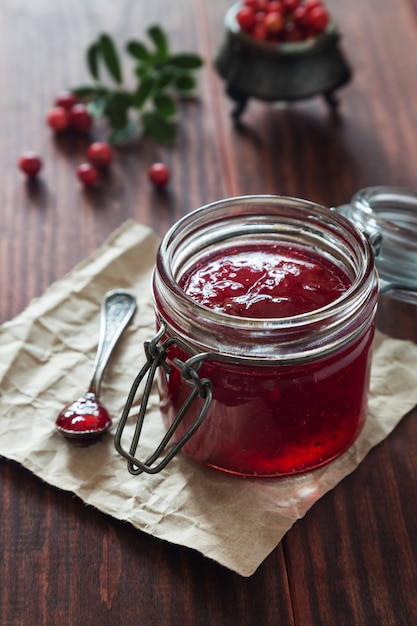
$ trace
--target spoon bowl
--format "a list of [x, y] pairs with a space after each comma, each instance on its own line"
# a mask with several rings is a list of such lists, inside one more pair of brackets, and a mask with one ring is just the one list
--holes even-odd
[[101, 308], [100, 337], [91, 382], [85, 395], [80, 397], [67, 405], [60, 411], [55, 423], [56, 428], [66, 437], [75, 440], [92, 439], [100, 437], [112, 426], [112, 420], [108, 411], [99, 399], [101, 381], [106, 367], [115, 347], [123, 332], [132, 318], [136, 308], [136, 298], [127, 290], [114, 290], [105, 295]]
[[61, 410], [56, 421], [56, 427], [66, 436], [72, 438], [79, 438], [80, 434], [84, 438], [94, 438], [99, 436], [108, 430], [112, 424], [112, 420], [106, 407], [102, 404], [94, 393], [87, 392], [86, 395], [81, 397], [69, 404]]

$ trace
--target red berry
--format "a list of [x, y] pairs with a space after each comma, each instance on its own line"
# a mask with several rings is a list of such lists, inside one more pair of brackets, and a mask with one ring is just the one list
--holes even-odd
[[262, 10], [258, 10], [255, 14], [255, 22], [253, 27], [254, 27], [259, 23], [264, 23], [266, 13]]
[[308, 12], [308, 24], [312, 29], [318, 33], [323, 31], [329, 23], [329, 15], [324, 7], [317, 6]]
[[55, 106], [60, 106], [69, 111], [74, 105], [78, 103], [78, 99], [73, 93], [69, 92], [62, 92], [56, 97], [55, 102]]
[[93, 120], [86, 106], [81, 103], [77, 103], [69, 110], [70, 125], [77, 130], [85, 132], [91, 128]]
[[87, 149], [87, 156], [90, 161], [95, 165], [99, 167], [105, 167], [109, 165], [113, 157], [113, 153], [111, 148], [109, 144], [105, 142], [93, 142]]
[[282, 1], [285, 11], [290, 13], [294, 11], [299, 5], [300, 4], [300, 0], [282, 0]]
[[259, 22], [254, 27], [252, 32], [252, 36], [256, 39], [260, 41], [264, 41], [266, 40], [268, 36], [268, 32], [266, 26], [264, 22]]
[[293, 18], [294, 23], [298, 25], [303, 27], [308, 25], [308, 11], [304, 5], [300, 5], [294, 10], [292, 18]]
[[250, 7], [244, 7], [239, 10], [236, 16], [237, 21], [242, 30], [251, 30], [255, 23], [256, 19], [256, 14], [254, 10]]
[[320, 0], [305, 0], [304, 4], [303, 5], [306, 10], [309, 11], [319, 6], [321, 7], [322, 5], [322, 1]]
[[298, 26], [292, 22], [288, 22], [285, 26], [283, 33], [283, 41], [288, 42], [298, 42], [304, 40], [304, 35], [302, 29]]
[[268, 4], [265, 10], [267, 14], [269, 13], [273, 13], [277, 12], [282, 13], [284, 12], [284, 8], [282, 2], [279, 0], [271, 0]]
[[88, 163], [83, 163], [77, 167], [76, 173], [80, 181], [86, 186], [91, 186], [95, 184], [99, 178], [99, 174], [96, 168], [92, 165]]
[[22, 172], [23, 172], [28, 176], [32, 178], [38, 174], [42, 167], [42, 161], [40, 157], [35, 153], [31, 151], [25, 151], [21, 156], [18, 161], [18, 165]]
[[165, 164], [161, 163], [154, 163], [149, 167], [148, 172], [148, 176], [150, 180], [155, 186], [160, 187], [164, 187], [168, 183], [170, 176], [170, 172], [168, 168]]
[[254, 39], [278, 43], [282, 41], [287, 42], [296, 42], [303, 41], [316, 36], [324, 30], [330, 21], [330, 15], [325, 8], [322, 0], [244, 0], [242, 5], [236, 16], [237, 21], [241, 29], [250, 33]]
[[283, 15], [279, 12], [271, 12], [266, 15], [264, 23], [267, 30], [269, 34], [277, 34], [281, 32], [284, 28], [285, 22]]
[[67, 110], [61, 106], [55, 106], [49, 110], [46, 117], [46, 120], [49, 126], [56, 131], [62, 131], [68, 128], [69, 122], [69, 115]]

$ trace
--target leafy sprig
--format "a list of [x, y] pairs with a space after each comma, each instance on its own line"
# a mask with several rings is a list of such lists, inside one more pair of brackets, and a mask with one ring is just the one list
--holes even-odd
[[195, 92], [196, 82], [194, 74], [203, 64], [201, 57], [194, 53], [171, 53], [167, 35], [160, 26], [154, 25], [147, 30], [151, 45], [135, 40], [128, 41], [125, 47], [134, 64], [133, 72], [135, 83], [132, 89], [126, 86], [120, 56], [113, 39], [106, 33], [101, 34], [88, 48], [86, 54], [87, 67], [95, 83], [74, 88], [72, 92], [89, 105], [88, 109], [94, 117], [107, 119], [110, 127], [109, 141], [117, 144], [130, 136], [137, 124], [137, 120], [141, 121], [144, 132], [160, 142], [172, 142], [176, 136], [177, 95], [186, 96]]

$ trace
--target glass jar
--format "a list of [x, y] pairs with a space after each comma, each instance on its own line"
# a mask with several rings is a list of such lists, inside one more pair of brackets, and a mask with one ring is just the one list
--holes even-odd
[[[223, 471], [244, 476], [282, 476], [316, 469], [343, 453], [357, 438], [365, 422], [378, 287], [372, 248], [366, 237], [344, 215], [307, 201], [278, 196], [248, 196], [224, 200], [203, 207], [185, 216], [170, 229], [160, 245], [153, 277], [153, 293], [158, 333], [146, 346], [147, 361], [135, 381], [116, 434], [116, 448], [128, 461], [129, 470], [134, 473], [161, 471], [179, 449], [193, 460]], [[255, 245], [259, 251], [278, 245], [297, 253], [311, 252], [321, 265], [331, 264], [349, 278], [349, 285], [330, 302], [312, 310], [279, 317], [245, 317], [210, 308], [189, 295], [181, 285], [185, 275], [200, 264], [202, 259], [241, 251]], [[161, 412], [167, 429], [167, 435], [148, 459], [141, 461], [135, 456], [146, 411], [146, 399], [154, 374], [158, 373]], [[147, 373], [148, 379], [134, 437], [128, 452], [121, 446], [122, 435], [138, 386]]]
[[416, 304], [417, 300], [417, 281], [416, 277], [417, 257], [417, 192], [393, 187], [381, 186], [374, 186], [359, 190], [353, 197], [350, 203], [336, 208], [357, 226], [373, 243], [376, 253], [376, 264], [380, 281], [380, 293], [387, 293], [393, 298]]

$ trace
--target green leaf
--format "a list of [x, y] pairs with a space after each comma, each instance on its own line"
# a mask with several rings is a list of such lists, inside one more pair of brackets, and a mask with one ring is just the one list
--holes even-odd
[[204, 63], [199, 55], [191, 53], [182, 53], [180, 54], [172, 55], [169, 60], [169, 63], [179, 68], [188, 70], [192, 70], [200, 68]]
[[178, 76], [178, 69], [172, 66], [168, 65], [163, 65], [158, 71], [154, 79], [155, 89], [159, 90], [163, 90], [169, 85], [175, 83]]
[[97, 43], [94, 43], [88, 47], [86, 54], [87, 65], [90, 73], [95, 80], [99, 80], [98, 62], [99, 52], [99, 47]]
[[142, 80], [147, 77], [151, 72], [152, 74], [152, 69], [151, 65], [147, 65], [141, 64], [143, 65], [138, 65], [134, 70], [137, 77], [141, 80]]
[[151, 136], [156, 140], [162, 143], [169, 143], [173, 142], [176, 136], [176, 127], [173, 122], [165, 118], [156, 111], [144, 113], [142, 119], [145, 133]]
[[169, 45], [167, 37], [164, 32], [159, 26], [155, 25], [150, 27], [147, 31], [150, 38], [153, 42], [156, 48], [157, 56], [158, 60], [164, 60], [168, 58], [169, 54]]
[[[170, 54], [168, 37], [160, 26], [154, 25], [146, 31], [151, 43], [132, 39], [127, 42], [124, 50], [134, 59], [133, 71], [136, 84], [132, 91], [124, 91], [123, 86], [122, 65], [118, 50], [111, 36], [105, 33], [101, 34], [89, 47], [86, 52], [88, 68], [94, 80], [93, 85], [82, 85], [72, 90], [78, 97], [86, 102], [90, 112], [96, 117], [107, 117], [111, 130], [110, 137], [113, 142], [121, 142], [132, 134], [132, 125], [130, 115], [132, 107], [136, 109], [138, 117], [144, 128], [144, 132], [161, 142], [172, 142], [176, 135], [176, 126], [173, 119], [177, 111], [177, 105], [170, 92], [176, 92], [187, 96], [197, 85], [192, 72], [201, 67], [204, 61], [195, 53]], [[104, 70], [116, 83], [109, 87], [99, 82]]]
[[153, 56], [151, 54], [143, 43], [138, 41], [129, 41], [126, 46], [126, 50], [132, 57], [136, 59], [145, 62], [149, 62]]
[[120, 84], [122, 83], [122, 75], [120, 63], [118, 53], [113, 41], [110, 36], [104, 33], [100, 36], [99, 43], [100, 51], [103, 59], [110, 74], [117, 83]]
[[153, 78], [147, 77], [141, 83], [132, 97], [132, 104], [136, 109], [141, 109], [144, 104], [147, 100], [152, 92], [154, 88], [154, 83]]
[[94, 98], [105, 95], [107, 91], [104, 87], [100, 86], [93, 86], [85, 85], [72, 89], [71, 92], [79, 98], [82, 99], [89, 99]]
[[183, 73], [178, 75], [175, 81], [175, 86], [180, 92], [185, 93], [189, 93], [195, 90], [196, 86], [196, 81], [193, 76], [187, 73]]
[[174, 101], [171, 97], [163, 93], [159, 93], [155, 95], [153, 101], [155, 106], [158, 112], [165, 117], [171, 117], [176, 114], [177, 109], [176, 105]]
[[128, 122], [128, 110], [132, 101], [130, 94], [123, 92], [112, 92], [107, 99], [105, 113], [109, 117], [109, 122], [113, 129], [122, 129]]

